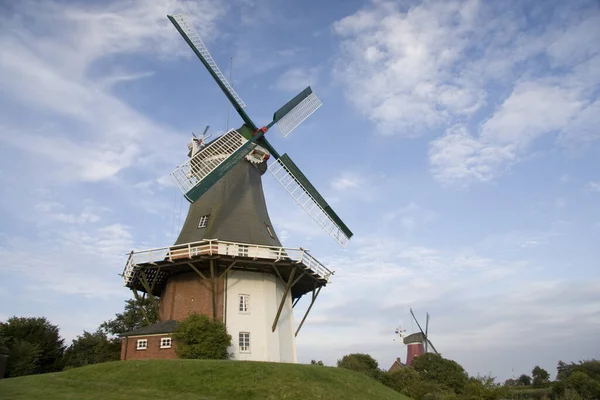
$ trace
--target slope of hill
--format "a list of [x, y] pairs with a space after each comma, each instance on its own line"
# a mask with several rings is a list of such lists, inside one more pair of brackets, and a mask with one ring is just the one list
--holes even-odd
[[411, 400], [406, 397], [365, 376], [345, 369], [310, 365], [254, 362], [187, 360], [146, 360], [103, 363], [56, 373], [0, 380], [0, 396], [3, 400], [16, 399], [101, 399], [105, 400], [160, 399], [180, 400], [195, 399], [302, 399]]

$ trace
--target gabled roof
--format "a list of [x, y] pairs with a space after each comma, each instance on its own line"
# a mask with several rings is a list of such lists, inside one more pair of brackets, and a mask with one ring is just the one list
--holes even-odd
[[406, 365], [402, 363], [400, 357], [398, 357], [394, 362], [390, 368], [389, 367], [388, 372], [392, 372], [400, 369], [404, 367], [406, 367]]
[[177, 327], [177, 320], [167, 320], [156, 323], [152, 325], [140, 328], [127, 332], [121, 335], [122, 337], [129, 336], [136, 336], [157, 334], [166, 333], [170, 333], [175, 331]]

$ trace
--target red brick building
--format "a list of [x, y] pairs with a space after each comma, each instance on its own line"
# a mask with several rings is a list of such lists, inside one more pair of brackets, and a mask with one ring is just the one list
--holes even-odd
[[175, 344], [172, 335], [177, 326], [176, 320], [167, 320], [152, 325], [128, 332], [122, 335], [121, 348], [121, 360], [158, 359], [171, 359], [178, 358], [175, 351]]

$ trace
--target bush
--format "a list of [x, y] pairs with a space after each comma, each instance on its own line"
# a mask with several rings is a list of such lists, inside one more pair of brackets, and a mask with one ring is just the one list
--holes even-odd
[[442, 395], [443, 391], [438, 385], [432, 382], [426, 382], [421, 379], [418, 372], [411, 367], [406, 367], [390, 372], [382, 372], [379, 379], [381, 383], [400, 393], [402, 393], [416, 400], [422, 400], [429, 397]]
[[358, 372], [374, 378], [378, 379], [381, 373], [378, 367], [378, 362], [369, 355], [360, 353], [353, 353], [345, 356], [340, 360], [337, 361], [337, 367], [343, 368]]
[[419, 374], [423, 380], [439, 384], [442, 388], [450, 390], [456, 393], [461, 393], [467, 384], [468, 379], [468, 375], [461, 365], [452, 360], [446, 359], [439, 354], [427, 353], [415, 358], [411, 364]]
[[223, 323], [219, 321], [213, 321], [205, 315], [195, 313], [190, 315], [178, 324], [178, 328], [174, 334], [176, 341], [176, 352], [180, 358], [191, 359], [229, 359], [230, 355], [227, 350], [231, 343], [232, 338], [227, 332]]

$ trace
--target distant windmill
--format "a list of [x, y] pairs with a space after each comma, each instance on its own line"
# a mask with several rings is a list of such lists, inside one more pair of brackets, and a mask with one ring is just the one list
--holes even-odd
[[[428, 337], [429, 313], [426, 313], [426, 326], [424, 332], [411, 307], [410, 312], [419, 329], [420, 332], [416, 332], [411, 334], [406, 335], [406, 330], [399, 327], [395, 329], [394, 333], [401, 338], [404, 344], [407, 345], [407, 352], [406, 365], [410, 365], [415, 357], [416, 357], [429, 352], [429, 346], [437, 354], [439, 354], [435, 347]], [[392, 368], [394, 369], [401, 366], [399, 357]]]

